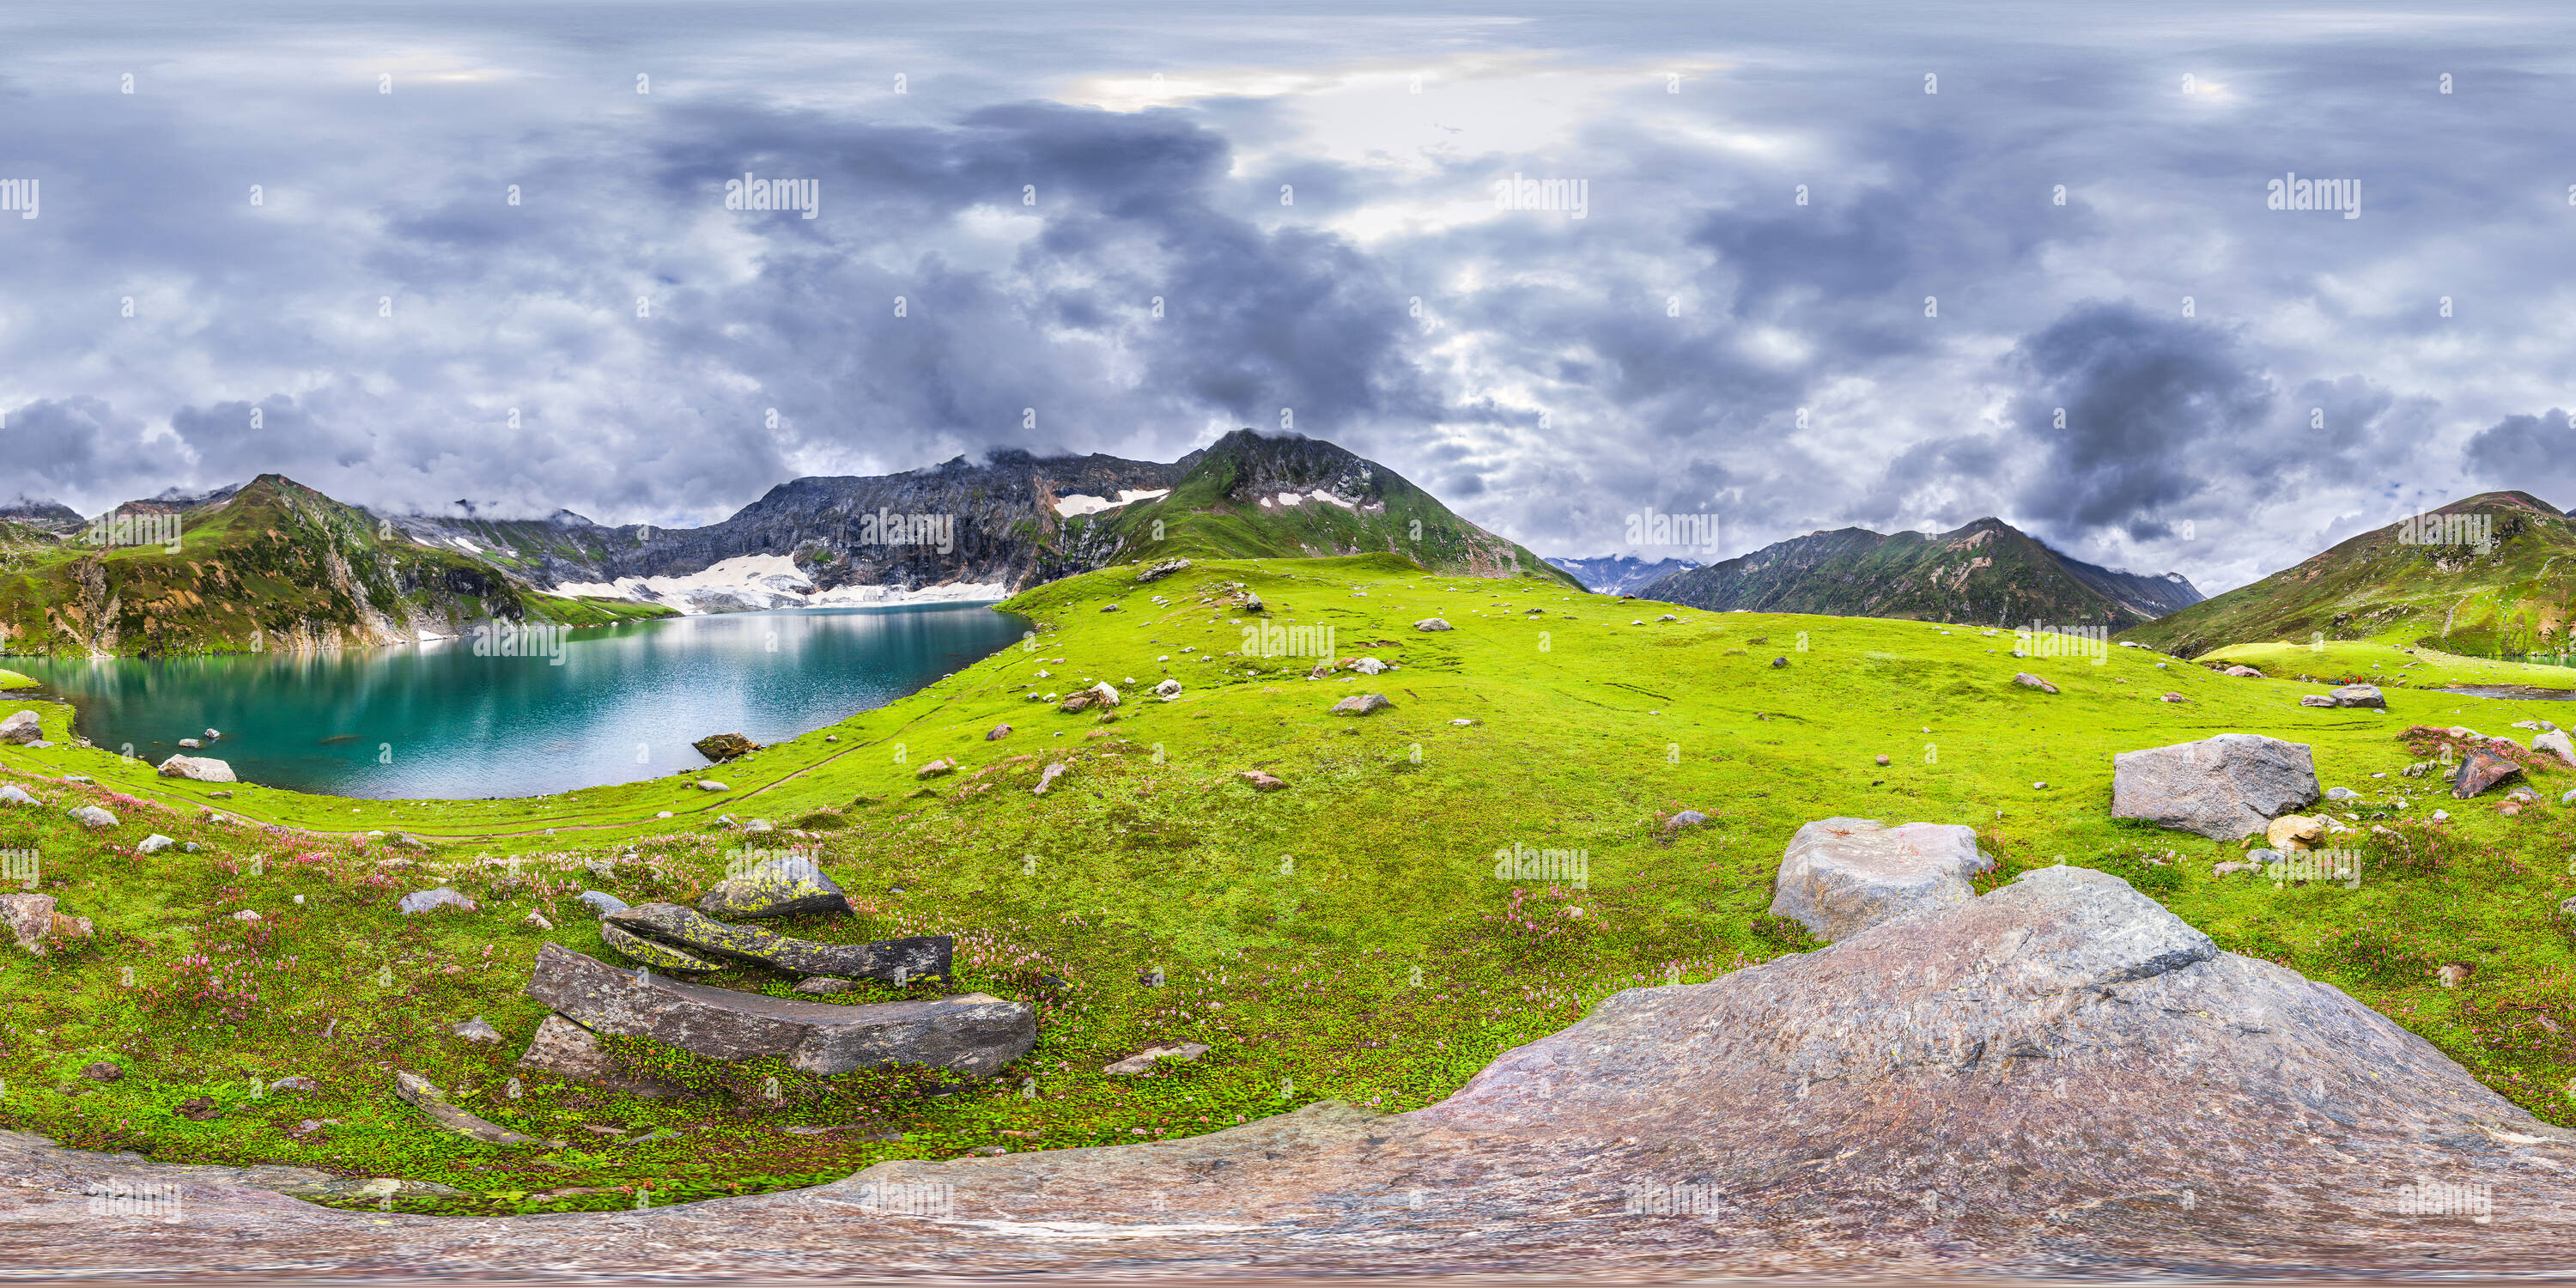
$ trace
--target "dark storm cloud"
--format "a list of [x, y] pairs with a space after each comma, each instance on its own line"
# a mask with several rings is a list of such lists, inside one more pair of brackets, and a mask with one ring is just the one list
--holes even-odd
[[2008, 360], [2022, 391], [2012, 403], [2012, 420], [2043, 456], [2016, 501], [2020, 513], [2050, 525], [2053, 532], [2114, 526], [2139, 539], [2166, 536], [2174, 514], [2206, 490], [2211, 459], [2234, 457], [2260, 426], [2275, 400], [2268, 382], [2227, 330], [2112, 302], [2081, 307], [2018, 345]]
[[2467, 444], [2466, 457], [2486, 482], [2476, 490], [2518, 490], [2528, 492], [2564, 510], [2576, 503], [2576, 449], [2576, 413], [2554, 407], [2541, 415], [2520, 414], [2508, 416], [2478, 432]]

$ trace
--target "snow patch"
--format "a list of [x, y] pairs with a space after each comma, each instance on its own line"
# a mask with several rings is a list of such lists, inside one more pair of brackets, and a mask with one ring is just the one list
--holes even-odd
[[613, 583], [561, 583], [550, 592], [562, 596], [620, 599], [661, 604], [688, 615], [801, 607], [879, 605], [937, 602], [987, 602], [1007, 598], [1010, 592], [1003, 583], [956, 583], [908, 591], [880, 586], [849, 586], [817, 592], [811, 579], [785, 555], [758, 555], [729, 558], [697, 573], [679, 577], [623, 578]]
[[1069, 494], [1059, 497], [1055, 503], [1055, 509], [1060, 518], [1092, 514], [1122, 507], [1140, 500], [1158, 499], [1170, 494], [1170, 488], [1145, 490], [1121, 490], [1116, 501], [1085, 494]]

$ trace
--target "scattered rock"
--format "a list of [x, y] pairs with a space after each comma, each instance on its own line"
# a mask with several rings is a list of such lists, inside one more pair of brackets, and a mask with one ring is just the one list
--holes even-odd
[[1992, 869], [1994, 861], [1977, 851], [1974, 829], [1960, 825], [1912, 823], [1889, 827], [1875, 820], [1835, 817], [1803, 825], [1791, 839], [1777, 876], [1770, 914], [1793, 918], [1823, 940], [1841, 941], [1893, 918], [1910, 913], [1956, 906], [1975, 897], [1969, 878]]
[[229, 763], [221, 759], [173, 755], [158, 767], [157, 773], [163, 777], [213, 783], [235, 783], [239, 781]]
[[2335, 787], [2327, 790], [2324, 794], [2325, 799], [2332, 801], [2344, 801], [2360, 799], [2361, 794], [2351, 789], [2340, 787]]
[[1774, 669], [1785, 668], [1789, 665], [1788, 660], [1784, 657], [1775, 657], [1769, 665]]
[[1158, 1060], [1194, 1061], [1211, 1049], [1208, 1045], [1196, 1042], [1182, 1042], [1175, 1044], [1150, 1047], [1136, 1054], [1103, 1067], [1103, 1073], [1110, 1075], [1133, 1075], [1151, 1072]]
[[2023, 672], [2014, 674], [2013, 679], [2014, 684], [2037, 689], [2050, 694], [2055, 694], [2060, 691], [2050, 682], [2033, 674]]
[[1238, 776], [1249, 784], [1257, 791], [1266, 792], [1280, 790], [1288, 785], [1282, 780], [1261, 770], [1247, 770], [1239, 772]]
[[801, 980], [793, 987], [793, 991], [807, 995], [829, 995], [855, 991], [859, 986], [858, 982], [851, 979], [829, 976], [815, 976]]
[[1882, 767], [1890, 765], [1891, 759], [1887, 754], [1879, 754], [1874, 757], [1874, 763]]
[[418, 1074], [406, 1070], [397, 1072], [396, 1095], [420, 1110], [441, 1126], [449, 1130], [489, 1144], [516, 1146], [543, 1145], [542, 1141], [494, 1124], [447, 1103], [445, 1091]]
[[1106, 613], [1122, 611], [1120, 604], [1112, 603], [1103, 607], [1100, 611]]
[[2430, 821], [2436, 823], [2443, 823], [2449, 821], [2450, 817], [2446, 811], [2437, 809], [2430, 817]]
[[996, 726], [985, 735], [985, 741], [995, 741], [1009, 736], [1013, 731], [1012, 725], [1005, 723]]
[[0, 921], [8, 926], [18, 947], [39, 956], [47, 954], [50, 940], [86, 939], [94, 932], [90, 919], [67, 916], [58, 910], [56, 896], [33, 893], [0, 894]]
[[2521, 772], [2521, 766], [2510, 758], [2482, 748], [2468, 750], [2450, 779], [2453, 797], [2461, 799], [2470, 799], [2482, 793], [2504, 779]]
[[2223, 673], [2229, 676], [2239, 678], [2264, 678], [2264, 673], [2250, 666], [2236, 665], [2226, 668]]
[[1419, 631], [1430, 632], [1448, 631], [1454, 629], [1451, 624], [1438, 617], [1420, 619], [1414, 623], [1414, 629]]
[[203, 744], [198, 738], [181, 738], [176, 745], [188, 749], [201, 749]]
[[1348, 696], [1334, 704], [1328, 714], [1338, 715], [1365, 716], [1381, 710], [1391, 709], [1393, 704], [1380, 694], [1367, 693]]
[[2539, 734], [2532, 741], [2532, 751], [2555, 754], [2561, 762], [2576, 768], [2576, 742], [2571, 742], [2570, 736], [2564, 732], [2553, 730]]
[[472, 913], [479, 910], [475, 902], [454, 889], [442, 886], [430, 890], [418, 891], [403, 896], [398, 905], [400, 911], [406, 915], [415, 915], [449, 907]]
[[717, 964], [673, 946], [641, 936], [608, 919], [610, 914], [601, 919], [600, 930], [603, 944], [614, 951], [645, 966], [686, 973], [707, 973], [720, 968]]
[[102, 1060], [90, 1063], [80, 1070], [80, 1076], [86, 1079], [103, 1083], [117, 1081], [125, 1075], [123, 1069], [113, 1062]]
[[32, 710], [21, 710], [0, 721], [0, 743], [24, 745], [38, 741], [42, 738], [41, 722], [38, 713]]
[[171, 1111], [177, 1116], [196, 1122], [212, 1122], [222, 1117], [222, 1111], [212, 1098], [200, 1096], [183, 1100]]
[[15, 785], [0, 785], [0, 803], [12, 805], [35, 805], [40, 803], [36, 798]]
[[2451, 962], [2443, 964], [2436, 969], [2435, 975], [2438, 982], [2443, 988], [2456, 988], [2468, 982], [2474, 975], [2476, 969], [2474, 964], [2465, 962]]
[[87, 828], [95, 830], [112, 828], [118, 825], [118, 819], [105, 809], [92, 805], [83, 805], [68, 810], [67, 815]]
[[2187, 700], [2177, 692], [2168, 692], [2161, 695], [2160, 701], [2172, 703], [2180, 703]]
[[1190, 567], [1190, 561], [1184, 557], [1152, 564], [1138, 573], [1135, 584], [1143, 584], [1160, 579]]
[[2226, 876], [2254, 870], [2256, 865], [2244, 862], [2229, 861], [2217, 864], [2213, 869], [2213, 876]]
[[530, 1044], [515, 1065], [521, 1069], [589, 1084], [604, 1089], [655, 1098], [670, 1098], [688, 1095], [690, 1090], [679, 1083], [622, 1073], [610, 1060], [601, 1047], [596, 1034], [560, 1014], [549, 1014], [540, 1024]]
[[504, 1040], [503, 1035], [479, 1015], [469, 1020], [451, 1025], [449, 1031], [452, 1035], [468, 1041], [498, 1044]]
[[2320, 799], [2310, 746], [2257, 735], [2223, 734], [2201, 741], [2115, 754], [2112, 816], [2141, 819], [2229, 842], [2262, 829], [2275, 816]]
[[540, 951], [528, 994], [592, 1032], [649, 1038], [713, 1059], [740, 1061], [784, 1055], [793, 1069], [825, 1074], [898, 1063], [924, 1064], [988, 1076], [1031, 1049], [1036, 1037], [1034, 1013], [1028, 1006], [976, 993], [925, 1001], [851, 1005], [771, 997], [657, 979], [640, 981], [630, 974], [548, 942]]
[[955, 759], [939, 758], [926, 763], [915, 770], [917, 780], [943, 776], [953, 772], [959, 767]]
[[1153, 690], [1154, 694], [1167, 701], [1175, 698], [1183, 692], [1184, 685], [1176, 679], [1166, 678], [1157, 684]]
[[2319, 708], [2333, 708], [2338, 704], [2331, 696], [2323, 694], [2309, 694], [2300, 696], [2299, 703], [2302, 707]]
[[707, 779], [699, 779], [693, 785], [700, 790], [710, 792], [722, 792], [731, 790], [729, 785], [719, 781]]
[[586, 890], [575, 896], [575, 900], [592, 908], [595, 914], [601, 916], [626, 909], [629, 905], [615, 896], [600, 891]]
[[1668, 833], [1704, 825], [1709, 821], [1707, 816], [1701, 811], [1686, 809], [1675, 814], [1664, 822], [1663, 830]]
[[1039, 780], [1033, 790], [1033, 795], [1042, 796], [1046, 795], [1055, 781], [1069, 770], [1069, 763], [1061, 761], [1047, 763], [1043, 768]]
[[156, 833], [148, 836], [137, 844], [137, 852], [143, 854], [155, 854], [172, 847], [177, 844], [175, 839]]
[[1363, 657], [1351, 661], [1348, 665], [1350, 670], [1362, 675], [1375, 676], [1389, 669], [1386, 663], [1374, 657]]
[[2323, 837], [2325, 825], [2320, 819], [2292, 814], [2271, 820], [2265, 830], [2266, 843], [2276, 849], [2284, 851], [2302, 851], [2312, 848], [2312, 844]]
[[705, 737], [693, 743], [693, 748], [709, 761], [719, 763], [731, 760], [761, 749], [741, 733], [725, 733]]
[[697, 902], [699, 911], [715, 918], [772, 917], [814, 912], [851, 912], [845, 893], [808, 857], [784, 857], [765, 860], [719, 882]]
[[798, 975], [823, 975], [905, 982], [927, 976], [945, 978], [951, 970], [954, 940], [948, 936], [920, 936], [852, 945], [827, 943], [783, 936], [758, 927], [730, 925], [673, 903], [656, 902], [610, 914], [603, 919], [603, 927], [620, 929], [694, 954], [764, 965]]
[[2333, 704], [2338, 707], [2386, 709], [2386, 702], [2379, 687], [2367, 684], [2353, 684], [2334, 688], [2329, 695]]

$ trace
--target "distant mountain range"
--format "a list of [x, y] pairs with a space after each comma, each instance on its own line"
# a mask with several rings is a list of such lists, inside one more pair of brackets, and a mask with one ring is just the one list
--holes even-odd
[[2186, 657], [2245, 642], [2369, 639], [2479, 656], [2551, 652], [2568, 646], [2571, 609], [2576, 609], [2576, 521], [2549, 504], [2519, 490], [2474, 495], [2363, 533], [2280, 572], [2127, 631], [2125, 638]]
[[1007, 452], [884, 477], [803, 478], [780, 485], [723, 522], [702, 528], [606, 527], [566, 510], [544, 519], [486, 520], [461, 503], [455, 516], [382, 515], [344, 504], [276, 475], [194, 496], [174, 492], [117, 507], [106, 548], [89, 538], [90, 523], [61, 505], [24, 499], [0, 515], [0, 652], [165, 654], [376, 644], [458, 633], [472, 622], [500, 618], [580, 624], [640, 616], [928, 597], [1000, 597], [1030, 585], [1120, 562], [1187, 557], [1286, 558], [1391, 553], [1454, 575], [1529, 575], [1579, 589], [1576, 579], [1460, 516], [1392, 471], [1327, 442], [1238, 430], [1172, 463]]
[[1823, 531], [1777, 543], [1741, 557], [1665, 576], [1635, 592], [1639, 597], [1718, 611], [1738, 610], [1900, 618], [1990, 626], [2103, 626], [2119, 631], [2199, 602], [2203, 596], [2178, 572], [2150, 576], [2108, 569], [2067, 557], [1996, 518], [1987, 517], [1942, 534], [1883, 534], [1859, 528]]
[[1571, 574], [1595, 593], [1629, 595], [1660, 578], [1704, 566], [1696, 562], [1675, 558], [1646, 562], [1631, 556], [1603, 556], [1579, 559], [1548, 557], [1548, 563]]

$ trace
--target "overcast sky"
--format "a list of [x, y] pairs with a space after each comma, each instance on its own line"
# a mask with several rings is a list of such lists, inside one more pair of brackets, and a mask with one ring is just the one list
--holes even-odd
[[[1943, 529], [1994, 513], [2081, 557], [2227, 589], [2422, 506], [2497, 487], [2575, 505], [2576, 25], [2561, 7], [1834, 3], [1505, 6], [992, 4], [11, 4], [0, 12], [0, 179], [37, 181], [37, 217], [0, 209], [0, 486], [96, 511], [125, 498], [281, 472], [350, 502], [433, 510], [452, 500], [669, 525], [716, 520], [794, 475], [895, 472], [1008, 445], [1168, 460], [1240, 424], [1325, 437], [1395, 468], [1473, 519], [1548, 554], [1726, 557], [1820, 527]], [[1649, 508], [1720, 516], [1715, 552], [1630, 547], [1626, 519]], [[727, 210], [727, 180], [811, 180], [815, 213]], [[2358, 193], [2358, 212], [2267, 209], [2267, 182], [2295, 175]], [[1498, 179], [1581, 181], [1581, 210], [1504, 209]]]

